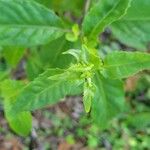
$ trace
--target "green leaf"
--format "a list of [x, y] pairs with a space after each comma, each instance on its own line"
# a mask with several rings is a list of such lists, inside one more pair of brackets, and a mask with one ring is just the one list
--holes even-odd
[[[85, 81], [84, 86], [83, 101], [84, 106], [85, 110], [87, 113], [90, 112], [91, 107], [93, 98], [94, 98], [94, 86], [96, 86], [91, 84], [93, 83], [88, 83], [88, 81]], [[91, 80], [90, 77], [89, 80]]]
[[32, 124], [32, 117], [30, 112], [22, 112], [13, 117], [12, 117], [11, 113], [6, 111], [5, 114], [5, 116], [9, 124], [9, 125], [13, 130], [14, 131], [18, 134], [22, 136], [26, 136], [31, 132]]
[[145, 69], [150, 69], [150, 54], [146, 53], [136, 52], [114, 52], [107, 55], [104, 60], [104, 67], [103, 74], [108, 77], [111, 78], [117, 78], [121, 79], [122, 78], [126, 78], [135, 74]]
[[74, 57], [78, 63], [80, 62], [82, 58], [81, 57], [81, 50], [75, 49], [70, 49], [62, 53], [65, 55], [70, 55]]
[[103, 64], [103, 63], [100, 57], [99, 56], [98, 52], [97, 50], [93, 48], [89, 48], [85, 45], [83, 43], [82, 48], [83, 49], [70, 49], [62, 54], [69, 54], [73, 56], [76, 60], [77, 62], [82, 64], [84, 63], [86, 67], [86, 64], [89, 64], [89, 66], [93, 67], [98, 70], [98, 69], [102, 68]]
[[63, 14], [66, 12], [70, 12], [74, 16], [80, 17], [81, 16], [83, 12], [82, 10], [84, 5], [84, 1], [82, 0], [75, 0], [70, 2], [70, 0], [34, 0], [48, 7], [49, 8], [53, 9], [64, 17], [68, 16]]
[[25, 70], [27, 75], [28, 80], [34, 80], [34, 78], [35, 78], [44, 71], [46, 64], [43, 64], [41, 61], [39, 53], [36, 49], [32, 49], [29, 56], [28, 55], [27, 61], [25, 66]]
[[68, 41], [73, 42], [77, 41], [78, 39], [78, 35], [79, 37], [80, 32], [78, 24], [74, 24], [72, 27], [72, 32], [67, 33], [66, 36], [65, 36]]
[[50, 68], [67, 68], [71, 65], [69, 64], [74, 61], [74, 58], [69, 55], [63, 55], [63, 52], [73, 47], [74, 46], [73, 43], [66, 41], [65, 37], [63, 36], [56, 40], [52, 41], [45, 45], [39, 48], [33, 48], [30, 50], [26, 65], [26, 72], [29, 79], [32, 80], [44, 71], [45, 69]]
[[64, 31], [63, 26], [63, 24], [59, 17], [56, 16], [53, 11], [52, 11], [33, 1], [27, 0], [0, 0], [0, 45], [7, 45], [5, 46], [12, 45], [22, 45], [27, 46], [43, 44], [48, 43], [48, 42], [57, 38], [63, 35]]
[[114, 117], [119, 113], [123, 111], [124, 111], [125, 105], [124, 94], [123, 87], [123, 83], [119, 80], [114, 80], [106, 79], [98, 72], [97, 72], [94, 79], [94, 82], [96, 86], [96, 90], [95, 97], [92, 104], [91, 116], [94, 122], [98, 124], [100, 127], [101, 128], [107, 128], [108, 124], [111, 120]]
[[[0, 82], [4, 80], [6, 78], [8, 78], [8, 72], [2, 71], [0, 71]], [[1, 84], [0, 86], [1, 87]], [[0, 88], [0, 89], [1, 89], [2, 88]]]
[[46, 63], [50, 65], [48, 66], [52, 68], [54, 67], [63, 68], [63, 69], [67, 67], [69, 67], [69, 66], [72, 61], [73, 57], [71, 57], [68, 55], [63, 55], [63, 51], [64, 52], [69, 49], [74, 47], [74, 45], [70, 42], [67, 41], [63, 35], [62, 37], [47, 44], [42, 47], [40, 53], [39, 51], [39, 56], [44, 64]]
[[4, 106], [5, 116], [8, 122], [10, 127], [18, 134], [22, 136], [26, 136], [30, 133], [32, 125], [32, 117], [30, 112], [23, 112], [15, 114], [12, 114], [11, 109], [11, 105], [13, 100], [14, 101], [18, 92], [23, 88], [23, 84], [21, 82], [13, 80], [4, 80], [6, 81], [2, 82], [1, 91], [2, 89], [2, 95], [4, 99]]
[[80, 80], [76, 80], [78, 79], [80, 75], [79, 74], [71, 73], [69, 71], [61, 69], [49, 69], [40, 75], [34, 80], [27, 85], [18, 95], [15, 101], [12, 105], [12, 110], [15, 113], [22, 111], [27, 111], [37, 109], [48, 105], [52, 105], [56, 103], [66, 96], [67, 95], [71, 95], [78, 94], [81, 90], [80, 86], [81, 88], [82, 81]]
[[103, 32], [104, 28], [109, 25], [113, 22], [121, 18], [125, 14], [127, 10], [130, 5], [131, 0], [104, 0], [100, 1], [100, 0], [96, 4], [89, 12], [86, 16], [83, 23], [83, 31], [84, 35], [88, 37], [89, 39], [93, 39], [99, 35], [99, 33]]
[[3, 95], [4, 99], [8, 100], [14, 98], [12, 97], [16, 97], [16, 95], [20, 92], [24, 85], [23, 82], [19, 81], [21, 82], [14, 80], [5, 80], [3, 81], [2, 81], [0, 85], [1, 85], [2, 93], [2, 97]]
[[149, 0], [133, 0], [131, 4], [131, 7], [128, 9], [127, 14], [118, 21], [112, 24], [110, 27], [112, 31], [114, 36], [117, 38], [123, 43], [129, 46], [136, 48], [140, 50], [146, 50], [149, 42], [150, 42], [150, 27], [149, 29], [150, 23], [150, 4]]
[[138, 128], [144, 128], [148, 126], [149, 124], [150, 126], [150, 112], [143, 112], [139, 113], [131, 114], [132, 115], [128, 116], [127, 121], [126, 121], [129, 126], [132, 126]]
[[25, 49], [21, 47], [13, 47], [15, 46], [7, 47], [9, 46], [3, 48], [3, 54], [4, 58], [8, 61], [6, 62], [13, 67], [17, 67], [16, 66], [22, 57], [24, 53], [24, 51]]
[[86, 45], [82, 45], [82, 58], [85, 63], [88, 63], [93, 64], [95, 69], [100, 69], [103, 65], [103, 63], [100, 57], [99, 56], [98, 51], [96, 49], [87, 47]]

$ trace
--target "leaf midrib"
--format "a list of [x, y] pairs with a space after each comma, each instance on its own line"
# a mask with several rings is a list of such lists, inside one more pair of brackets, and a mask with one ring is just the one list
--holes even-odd
[[125, 66], [126, 64], [126, 66], [131, 65], [135, 65], [136, 64], [137, 65], [149, 62], [150, 63], [150, 61], [148, 61], [148, 60], [143, 62], [137, 63], [139, 62], [128, 63], [124, 63], [113, 65], [107, 65], [105, 66], [104, 64], [104, 68], [117, 67]]
[[146, 18], [138, 18], [140, 19], [136, 18], [129, 18], [131, 19], [124, 18], [118, 21], [120, 22], [129, 21], [133, 22], [131, 21], [150, 21], [150, 18], [148, 17]]
[[5, 27], [11, 28], [9, 27], [14, 28], [18, 28], [16, 27], [21, 28], [30, 28], [28, 27], [33, 28], [45, 28], [50, 29], [48, 28], [55, 29], [64, 31], [66, 31], [62, 28], [51, 26], [46, 25], [48, 26], [45, 25], [32, 25], [28, 24], [30, 25], [25, 25], [13, 24], [7, 25], [9, 24], [3, 24], [5, 25], [0, 25], [0, 28], [3, 27], [7, 28]]
[[[60, 81], [56, 82], [55, 84], [52, 84], [52, 85], [47, 87], [47, 88], [44, 88], [43, 90], [41, 90], [41, 92], [38, 93], [38, 94], [34, 94], [34, 99], [32, 99], [32, 101], [39, 100], [38, 98], [41, 94], [48, 90], [54, 87], [55, 86], [59, 85], [59, 83], [63, 82], [63, 81], [60, 82]], [[31, 84], [30, 84], [26, 86], [21, 90], [18, 93], [15, 94], [18, 94], [20, 96], [20, 95], [22, 92], [25, 92], [26, 88], [28, 88], [28, 86], [30, 86]], [[22, 107], [21, 109], [25, 111], [27, 105], [28, 106], [29, 103], [31, 103], [31, 101], [28, 101], [29, 102], [24, 108]], [[18, 105], [18, 100], [17, 101], [14, 101], [14, 107], [16, 102], [16, 105]], [[20, 108], [19, 111], [20, 111]], [[20, 103], [20, 101], [19, 102]], [[25, 108], [25, 109], [24, 109]]]
[[[53, 85], [47, 87], [47, 88], [42, 89], [44, 90], [40, 90], [42, 91], [37, 94], [34, 95], [36, 95], [34, 101], [35, 99], [38, 100], [38, 98], [41, 94], [50, 89], [59, 85], [61, 85], [59, 84], [65, 82], [63, 81], [58, 81], [56, 82], [55, 80], [55, 84], [51, 84]], [[31, 102], [30, 100], [29, 102]]]

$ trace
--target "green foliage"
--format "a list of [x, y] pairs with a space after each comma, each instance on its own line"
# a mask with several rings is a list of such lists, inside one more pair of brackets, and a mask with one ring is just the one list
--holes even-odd
[[120, 79], [122, 78], [126, 78], [133, 75], [138, 72], [145, 69], [149, 69], [150, 67], [150, 55], [145, 53], [135, 52], [113, 52], [115, 53], [108, 54], [104, 60], [104, 74], [106, 74], [106, 76], [112, 78], [116, 78]]
[[78, 40], [78, 37], [80, 33], [79, 28], [79, 27], [76, 23], [72, 28], [72, 33], [67, 33], [66, 35], [66, 39], [69, 41], [74, 42]]
[[0, 45], [7, 45], [5, 46], [12, 45], [20, 45], [29, 46], [34, 45], [45, 44], [50, 41], [55, 39], [63, 35], [64, 31], [63, 26], [63, 24], [59, 17], [56, 16], [53, 11], [49, 10], [41, 5], [32, 1], [27, 0], [20, 0], [22, 1], [16, 0], [0, 0], [0, 15], [1, 13], [0, 20]]
[[54, 10], [59, 13], [62, 17], [66, 17], [64, 15], [64, 13], [68, 12], [72, 14], [73, 15], [78, 17], [82, 15], [82, 10], [84, 2], [85, 1], [79, 0], [77, 0], [70, 2], [70, 0], [36, 0], [36, 1], [49, 8]]
[[122, 42], [132, 47], [134, 47], [140, 50], [146, 50], [147, 45], [148, 47], [148, 42], [150, 42], [150, 28], [149, 30], [150, 22], [150, 5], [149, 0], [133, 0], [131, 6], [127, 12], [127, 14], [119, 20], [111, 25], [110, 28], [111, 28], [114, 35], [115, 36]]
[[95, 39], [104, 29], [107, 26], [113, 22], [121, 18], [125, 14], [127, 10], [130, 5], [131, 0], [123, 0], [125, 1], [117, 0], [104, 0], [102, 1], [98, 1], [96, 4], [87, 14], [83, 23], [83, 31], [85, 35], [91, 39]]
[[[91, 113], [91, 119], [102, 128], [106, 128], [114, 116], [119, 116], [124, 111], [125, 105], [123, 86], [121, 79], [126, 78], [146, 69], [150, 69], [150, 55], [146, 53], [134, 52], [113, 52], [105, 56], [103, 60], [97, 49], [101, 41], [98, 41], [98, 35], [102, 33], [105, 28], [109, 26], [115, 36], [122, 42], [134, 47], [144, 49], [149, 39], [149, 26], [150, 6], [148, 1], [133, 0], [98, 0], [89, 11], [85, 15], [83, 21], [74, 19], [77, 23], [72, 23], [72, 17], [63, 18], [63, 22], [60, 16], [64, 13], [63, 9], [57, 12], [58, 17], [53, 11], [47, 8], [59, 5], [59, 1], [39, 1], [41, 5], [32, 0], [0, 0], [0, 47], [1, 45], [4, 53], [0, 57], [5, 60], [1, 62], [4, 65], [9, 65], [8, 69], [2, 69], [8, 71], [11, 77], [15, 77], [12, 74], [14, 68], [19, 69], [17, 66], [24, 56], [24, 63], [21, 68], [27, 73], [23, 85], [18, 81], [7, 80], [2, 82], [0, 86], [1, 95], [4, 99], [4, 105], [6, 117], [12, 129], [21, 135], [26, 135], [30, 132], [31, 124], [31, 118], [30, 111], [44, 107], [48, 105], [54, 105], [67, 95], [78, 95], [83, 93], [83, 102], [86, 113]], [[69, 1], [78, 12], [77, 6], [81, 3]], [[66, 6], [67, 0], [62, 1]], [[2, 81], [3, 74], [0, 77]], [[139, 10], [143, 7], [142, 12]], [[79, 14], [82, 13], [80, 9]]]
[[16, 100], [16, 97], [19, 92], [23, 87], [23, 83], [22, 83], [18, 81], [10, 80], [6, 80], [2, 83], [1, 88], [2, 92], [2, 96], [5, 98], [4, 103], [5, 112], [5, 116], [10, 126], [14, 131], [20, 135], [25, 136], [27, 136], [30, 132], [31, 131], [32, 117], [30, 112], [22, 112], [18, 114], [12, 115], [11, 107], [11, 103]]
[[10, 66], [15, 67], [16, 67], [17, 63], [18, 64], [24, 53], [25, 49], [21, 47], [13, 47], [15, 46], [7, 47], [9, 46], [3, 48], [3, 55]]
[[90, 78], [88, 79], [87, 80], [84, 84], [84, 89], [83, 98], [83, 102], [85, 109], [85, 110], [87, 113], [90, 112], [91, 107], [93, 98], [94, 98], [94, 91], [95, 93], [94, 89], [94, 85], [92, 85], [91, 80]]
[[144, 128], [150, 125], [150, 119], [149, 118], [150, 112], [140, 112], [142, 113], [138, 113], [130, 115], [127, 120], [127, 124], [130, 126], [138, 128]]
[[112, 80], [104, 78], [100, 73], [101, 72], [97, 72], [94, 79], [94, 82], [96, 86], [96, 92], [95, 97], [93, 101], [92, 117], [95, 123], [96, 122], [102, 128], [107, 128], [108, 123], [114, 116], [120, 112], [123, 112], [125, 109], [125, 103], [123, 87], [123, 83], [119, 80]]
[[66, 40], [64, 36], [63, 36], [59, 38], [58, 39], [51, 42], [43, 46], [38, 49], [34, 47], [29, 51], [29, 54], [26, 66], [26, 72], [29, 79], [32, 80], [45, 70], [45, 69], [50, 68], [58, 68], [58, 67], [63, 69], [70, 66], [68, 65], [75, 60], [74, 59], [74, 58], [69, 55], [63, 55], [63, 52], [67, 51], [69, 49], [74, 47], [74, 44]]
[[[82, 82], [83, 81], [76, 81], [76, 77], [77, 79], [79, 75], [77, 74], [72, 74], [72, 73], [68, 71], [68, 72], [61, 69], [49, 69], [40, 75], [31, 82], [26, 86], [19, 92], [15, 103], [12, 103], [12, 111], [15, 114], [24, 110], [25, 111], [32, 110], [43, 107], [49, 104], [53, 105], [53, 104], [57, 103], [60, 99], [67, 95], [72, 94], [79, 94], [77, 93], [81, 91], [78, 88]], [[28, 102], [27, 100], [28, 98]]]

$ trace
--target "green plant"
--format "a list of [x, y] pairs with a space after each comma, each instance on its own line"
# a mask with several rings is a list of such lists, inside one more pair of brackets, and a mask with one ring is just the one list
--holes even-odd
[[[145, 50], [146, 46], [149, 41], [150, 29], [149, 30], [150, 3], [146, 0], [99, 0], [95, 2], [89, 12], [85, 11], [85, 16], [81, 26], [76, 24], [64, 17], [60, 18], [51, 10], [32, 0], [0, 0], [0, 44], [2, 48], [2, 56], [8, 61], [9, 67], [4, 68], [6, 74], [0, 73], [1, 84], [0, 82], [1, 96], [5, 99], [4, 101], [5, 115], [12, 129], [21, 135], [26, 135], [30, 132], [31, 126], [31, 116], [30, 111], [49, 105], [52, 105], [58, 102], [59, 100], [67, 95], [78, 95], [83, 93], [83, 102], [86, 113], [91, 113], [91, 118], [103, 128], [106, 128], [112, 118], [125, 110], [125, 103], [123, 85], [122, 79], [126, 78], [135, 74], [140, 71], [150, 68], [150, 55], [144, 52], [127, 52], [119, 51], [110, 53], [103, 58], [99, 55], [97, 48], [100, 43], [98, 39], [99, 35], [103, 32], [106, 27], [110, 28], [115, 37], [117, 37], [121, 42], [138, 49]], [[20, 60], [24, 55], [28, 55], [28, 50], [30, 55], [30, 56], [26, 58], [26, 69], [28, 80], [17, 81], [8, 78]], [[46, 5], [47, 5], [46, 1], [38, 1]], [[63, 8], [58, 14], [62, 16]], [[79, 9], [78, 13], [73, 12], [77, 15], [81, 13]], [[72, 7], [77, 8], [75, 3]], [[143, 7], [142, 11], [138, 11]], [[1, 80], [6, 79], [5, 82]], [[69, 3], [74, 3], [69, 1]]]

